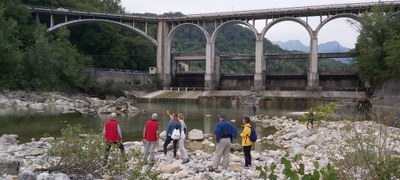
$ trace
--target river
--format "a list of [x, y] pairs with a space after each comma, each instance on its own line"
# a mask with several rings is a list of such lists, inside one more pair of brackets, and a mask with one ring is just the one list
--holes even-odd
[[[244, 115], [253, 115], [252, 105], [237, 105], [229, 104], [205, 105], [193, 103], [161, 102], [159, 103], [137, 103], [134, 105], [140, 109], [140, 113], [132, 115], [119, 115], [118, 120], [122, 129], [124, 141], [128, 141], [141, 140], [142, 135], [142, 131], [146, 121], [150, 118], [152, 113], [155, 112], [159, 114], [160, 132], [166, 129], [169, 118], [165, 111], [168, 109], [172, 112], [183, 113], [185, 116], [185, 120], [189, 131], [192, 129], [201, 129], [205, 133], [212, 133], [217, 120], [216, 115], [221, 113], [226, 115], [229, 120], [236, 120], [235, 124], [241, 132], [241, 120]], [[49, 136], [56, 137], [60, 135], [60, 130], [70, 125], [76, 124], [80, 124], [86, 129], [93, 129], [100, 133], [107, 118], [107, 115], [101, 116], [86, 116], [76, 113], [63, 114], [59, 112], [48, 109], [40, 112], [29, 110], [2, 109], [0, 112], [0, 134], [18, 134], [20, 143], [31, 141], [32, 138], [37, 138]], [[265, 107], [259, 106], [256, 113], [271, 116], [288, 116], [288, 113], [294, 111], [303, 111], [306, 109], [303, 105], [288, 107], [282, 107], [278, 105], [274, 107]], [[270, 134], [264, 129], [259, 131], [260, 136]]]

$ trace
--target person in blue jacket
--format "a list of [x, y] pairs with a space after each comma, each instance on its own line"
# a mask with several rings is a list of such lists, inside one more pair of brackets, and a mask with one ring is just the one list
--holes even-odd
[[219, 172], [218, 167], [222, 157], [222, 163], [223, 169], [227, 169], [230, 161], [229, 156], [231, 144], [232, 143], [234, 138], [238, 137], [238, 132], [236, 127], [232, 124], [226, 120], [226, 116], [221, 114], [217, 116], [219, 120], [220, 121], [216, 124], [214, 133], [217, 143], [216, 149], [213, 161], [213, 167], [209, 169], [212, 171]]
[[170, 112], [168, 110], [167, 113], [170, 117], [170, 120], [168, 124], [166, 132], [166, 136], [167, 136], [165, 141], [163, 145], [163, 147], [164, 157], [161, 159], [165, 159], [167, 155], [167, 148], [169, 144], [172, 140], [173, 144], [173, 146], [174, 158], [178, 158], [176, 157], [177, 151], [177, 144], [179, 140], [180, 139], [174, 140], [171, 138], [173, 130], [177, 128], [180, 130], [181, 128], [181, 124], [178, 118], [178, 115], [174, 113], [172, 114], [168, 113]]

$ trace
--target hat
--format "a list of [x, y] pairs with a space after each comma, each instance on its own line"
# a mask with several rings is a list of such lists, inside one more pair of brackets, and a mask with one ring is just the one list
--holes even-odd
[[219, 115], [216, 116], [218, 117], [224, 119], [227, 117], [223, 114], [219, 114]]

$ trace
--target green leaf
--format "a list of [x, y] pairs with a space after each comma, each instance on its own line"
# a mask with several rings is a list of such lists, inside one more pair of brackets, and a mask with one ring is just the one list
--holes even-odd
[[299, 174], [304, 175], [305, 171], [305, 165], [303, 164], [298, 165], [300, 166], [299, 170]]
[[271, 172], [273, 172], [276, 168], [277, 167], [275, 163], [273, 161], [270, 166]]
[[295, 161], [297, 162], [301, 160], [302, 160], [302, 158], [301, 154], [296, 154], [295, 157]]
[[319, 162], [318, 161], [314, 161], [313, 164], [315, 168], [315, 169], [319, 169]]

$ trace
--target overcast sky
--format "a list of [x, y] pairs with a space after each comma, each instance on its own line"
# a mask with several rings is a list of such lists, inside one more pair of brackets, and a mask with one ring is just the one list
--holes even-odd
[[[340, 4], [350, 3], [371, 2], [377, 2], [380, 0], [122, 0], [122, 4], [128, 12], [135, 13], [149, 13], [162, 14], [168, 12], [181, 12], [185, 14], [212, 13], [219, 12], [262, 9], [283, 8], [319, 5]], [[318, 39], [320, 43], [336, 40], [344, 46], [350, 48], [354, 48], [357, 37], [359, 33], [355, 27], [348, 23], [348, 18], [340, 18], [330, 22], [320, 31]], [[299, 40], [308, 46], [310, 41], [308, 34], [304, 28], [296, 23], [292, 22], [281, 22], [271, 28], [265, 37], [272, 41], [278, 41]], [[313, 30], [319, 22], [319, 18], [308, 19]], [[256, 26], [258, 30], [265, 26], [265, 21], [257, 21]]]

